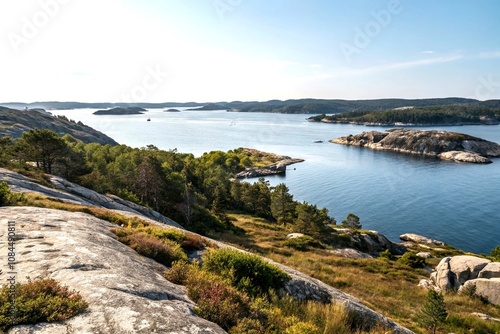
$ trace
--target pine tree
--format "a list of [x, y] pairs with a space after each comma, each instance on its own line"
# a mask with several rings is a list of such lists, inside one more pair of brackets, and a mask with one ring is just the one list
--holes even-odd
[[362, 227], [361, 223], [360, 222], [360, 218], [356, 215], [352, 213], [349, 213], [344, 221], [342, 221], [342, 225], [348, 228], [353, 229], [361, 229]]
[[279, 183], [273, 190], [271, 194], [271, 212], [273, 216], [279, 224], [286, 226], [287, 223], [291, 223], [293, 219], [293, 215], [295, 210], [295, 203], [293, 199], [293, 195], [289, 194], [289, 188], [283, 183]]
[[446, 320], [448, 314], [446, 310], [446, 306], [443, 295], [433, 290], [429, 290], [427, 295], [426, 300], [423, 306], [420, 310], [420, 316], [418, 322], [424, 327], [429, 329], [431, 333], [435, 334], [438, 325]]

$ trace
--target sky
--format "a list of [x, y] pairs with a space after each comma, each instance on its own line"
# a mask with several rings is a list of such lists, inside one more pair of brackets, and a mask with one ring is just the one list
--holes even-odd
[[258, 101], [308, 98], [349, 99], [463, 97], [483, 100], [500, 98], [500, 1], [491, 0], [195, 0], [5, 0], [0, 2], [0, 102], [69, 101], [92, 102], [175, 102]]

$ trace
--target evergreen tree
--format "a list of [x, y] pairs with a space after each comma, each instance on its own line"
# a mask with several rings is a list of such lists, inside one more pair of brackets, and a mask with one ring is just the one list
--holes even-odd
[[324, 209], [319, 210], [316, 205], [312, 205], [306, 202], [296, 204], [296, 211], [297, 217], [296, 221], [294, 225], [294, 231], [302, 233], [307, 234], [316, 238], [320, 238], [322, 235], [328, 231], [328, 225], [332, 220], [328, 215], [328, 211]]
[[360, 222], [360, 218], [356, 215], [352, 213], [349, 213], [344, 221], [342, 221], [342, 225], [348, 228], [353, 229], [361, 229], [362, 227], [361, 223]]
[[38, 167], [41, 167], [45, 173], [51, 174], [54, 163], [63, 158], [70, 152], [69, 148], [66, 142], [53, 131], [46, 129], [35, 129], [28, 132], [24, 132], [21, 139], [17, 141], [18, 147], [25, 159], [35, 161]]
[[285, 227], [287, 223], [291, 223], [293, 219], [293, 214], [295, 210], [295, 203], [293, 199], [293, 195], [289, 194], [289, 188], [283, 183], [281, 183], [272, 190], [271, 195], [271, 212], [274, 218], [281, 224], [283, 224]]
[[429, 329], [431, 333], [435, 334], [437, 329], [438, 325], [446, 320], [448, 314], [446, 310], [446, 306], [443, 295], [431, 289], [429, 290], [424, 304], [420, 311], [420, 316], [418, 320], [420, 324], [424, 327]]

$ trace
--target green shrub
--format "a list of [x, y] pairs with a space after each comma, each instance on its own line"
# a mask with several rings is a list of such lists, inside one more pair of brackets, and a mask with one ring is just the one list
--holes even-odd
[[6, 205], [10, 196], [11, 192], [8, 185], [5, 181], [1, 181], [3, 182], [0, 182], [0, 206], [2, 206]]
[[217, 275], [198, 270], [199, 271], [191, 271], [186, 283], [189, 297], [198, 305], [194, 310], [196, 314], [203, 318], [216, 323], [226, 330], [236, 325], [240, 319], [247, 318], [250, 314], [250, 300], [247, 295], [239, 291]]
[[188, 278], [193, 275], [193, 269], [194, 269], [193, 265], [188, 263], [184, 261], [177, 261], [172, 263], [172, 267], [164, 272], [164, 277], [168, 280], [173, 283], [182, 285], [186, 285]]
[[418, 256], [413, 252], [406, 252], [399, 260], [401, 263], [409, 266], [413, 268], [422, 268], [426, 266], [426, 259]]
[[11, 314], [12, 303], [9, 285], [4, 285], [0, 290], [0, 330], [5, 330], [12, 326], [19, 324], [33, 324], [41, 322], [46, 322], [63, 321], [83, 311], [89, 306], [78, 293], [60, 285], [54, 279], [43, 279], [23, 284], [17, 283], [14, 305], [15, 309]]
[[264, 293], [268, 293], [270, 289], [278, 290], [282, 288], [286, 282], [290, 279], [288, 275], [276, 266], [265, 261], [258, 256], [227, 248], [207, 252], [204, 258], [203, 268], [211, 272], [230, 277], [232, 284], [241, 290], [253, 295], [258, 295]]
[[379, 253], [379, 256], [383, 258], [385, 258], [389, 260], [394, 260], [397, 258], [389, 251], [391, 250], [387, 249]]
[[496, 246], [491, 252], [490, 254], [494, 261], [496, 261], [500, 262], [500, 246]]
[[301, 237], [288, 239], [282, 243], [284, 246], [292, 248], [301, 251], [306, 251], [310, 249], [311, 248], [323, 248], [320, 242], [309, 236], [303, 236]]
[[119, 241], [129, 246], [140, 254], [150, 258], [169, 267], [175, 261], [183, 260], [187, 261], [187, 255], [182, 250], [180, 246], [174, 242], [169, 240], [160, 240], [150, 235], [134, 231], [130, 234], [122, 236], [118, 236], [118, 241]]

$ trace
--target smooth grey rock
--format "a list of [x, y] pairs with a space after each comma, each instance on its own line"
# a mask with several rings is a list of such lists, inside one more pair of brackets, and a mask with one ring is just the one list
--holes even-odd
[[[25, 282], [28, 275], [31, 279], [44, 278], [52, 278], [64, 285], [79, 292], [90, 305], [87, 311], [61, 323], [51, 324], [25, 325], [12, 329], [8, 333], [163, 333], [225, 333], [219, 326], [194, 315], [192, 310], [195, 305], [187, 297], [185, 289], [166, 280], [161, 274], [164, 267], [153, 261], [141, 256], [130, 248], [117, 241], [109, 229], [113, 224], [86, 214], [39, 208], [25, 207], [1, 207], [0, 254], [7, 254], [7, 246], [5, 238], [7, 219], [16, 221], [16, 233], [19, 239], [15, 242], [16, 252], [16, 267], [18, 282]], [[0, 269], [5, 270], [6, 263], [2, 263]]]
[[490, 262], [479, 272], [478, 277], [479, 278], [486, 278], [490, 279], [491, 278], [500, 278], [500, 262]]
[[472, 316], [475, 316], [485, 321], [487, 321], [500, 322], [500, 319], [494, 318], [486, 314], [475, 312], [471, 313]]
[[304, 236], [304, 234], [300, 233], [291, 233], [287, 235], [286, 238], [288, 239], [292, 239], [299, 238]]
[[450, 151], [448, 152], [444, 152], [439, 154], [438, 156], [440, 159], [447, 160], [462, 162], [473, 163], [479, 163], [484, 164], [493, 162], [488, 158], [473, 152], [463, 151]]
[[373, 256], [369, 254], [361, 252], [361, 251], [355, 249], [349, 248], [340, 248], [342, 249], [337, 249], [329, 251], [331, 253], [335, 255], [347, 258], [355, 259], [368, 258], [373, 258]]
[[155, 221], [181, 228], [183, 227], [171, 219], [153, 210], [122, 199], [116, 196], [111, 195], [107, 196], [73, 183], [61, 177], [48, 175], [49, 182], [56, 188], [51, 188], [40, 184], [29, 178], [22, 175], [0, 167], [0, 181], [6, 181], [13, 192], [30, 193], [34, 193], [49, 197], [58, 199], [68, 203], [90, 206], [102, 207], [116, 211], [120, 213], [141, 218], [146, 217]]
[[420, 244], [426, 244], [438, 246], [444, 246], [445, 244], [444, 242], [436, 240], [423, 236], [416, 234], [411, 233], [407, 233], [400, 236], [400, 239], [404, 241], [408, 241]]
[[483, 278], [479, 278], [467, 281], [464, 285], [465, 288], [469, 285], [476, 285], [476, 294], [483, 296], [487, 298], [489, 302], [495, 305], [500, 305], [500, 278], [493, 278], [489, 279]]
[[[344, 145], [353, 146], [364, 147], [376, 150], [388, 150], [392, 151], [440, 158], [442, 153], [454, 151], [469, 152], [485, 157], [500, 157], [500, 145], [496, 143], [464, 134], [439, 130], [390, 129], [383, 132], [373, 131], [365, 132], [355, 135], [351, 135], [331, 140], [330, 142]], [[466, 162], [481, 162], [479, 158], [468, 154], [460, 155], [457, 153], [442, 155], [446, 158], [456, 158]]]
[[433, 289], [434, 289], [434, 287], [433, 282], [426, 279], [421, 279], [418, 284], [419, 287], [422, 287], [428, 290]]
[[462, 285], [468, 280], [475, 279], [478, 277], [479, 273], [487, 264], [491, 262], [490, 260], [468, 255], [453, 256], [449, 262], [450, 266], [450, 270], [457, 276], [458, 282]]
[[439, 263], [436, 268], [436, 272], [431, 274], [431, 278], [436, 286], [442, 291], [458, 290], [460, 286], [456, 275], [451, 269], [450, 262], [452, 258], [450, 257], [444, 257]]
[[427, 259], [432, 258], [432, 254], [428, 252], [420, 252], [416, 254], [416, 256]]

